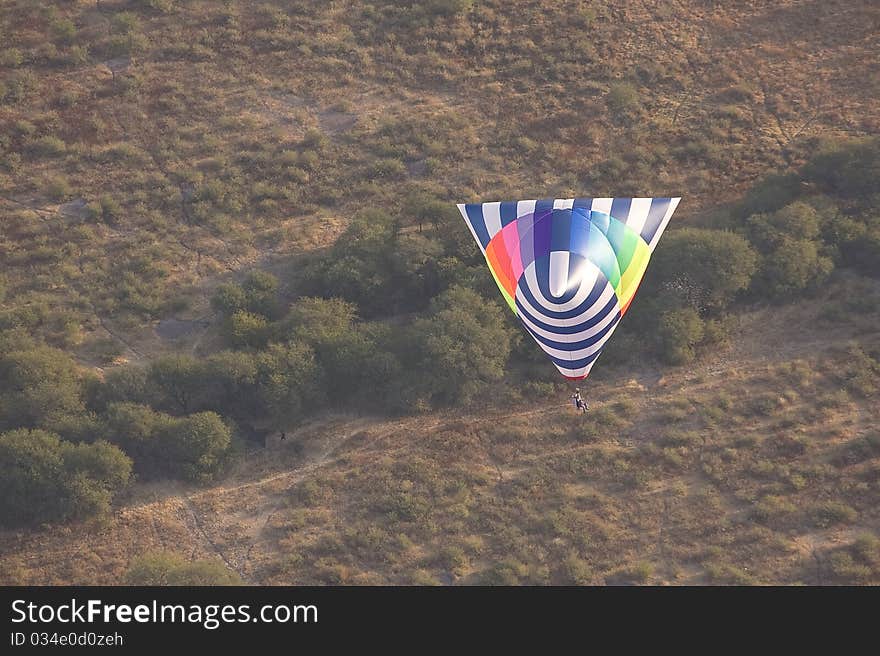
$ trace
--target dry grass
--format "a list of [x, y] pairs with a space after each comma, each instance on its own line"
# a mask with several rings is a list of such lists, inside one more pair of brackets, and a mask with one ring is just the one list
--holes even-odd
[[[829, 405], [824, 400], [848, 360], [834, 337], [818, 343], [819, 328], [789, 342], [790, 352], [767, 352], [755, 358], [751, 331], [738, 332], [732, 348], [686, 370], [673, 370], [660, 380], [636, 371], [634, 380], [612, 378], [589, 388], [594, 411], [583, 420], [560, 401], [520, 405], [512, 414], [491, 408], [472, 412], [428, 415], [392, 421], [337, 417], [318, 420], [291, 438], [305, 446], [297, 451], [278, 443], [246, 460], [228, 481], [208, 489], [136, 487], [134, 498], [103, 524], [60, 527], [35, 533], [4, 534], [0, 541], [5, 582], [119, 583], [131, 559], [146, 551], [169, 547], [192, 557], [218, 555], [247, 581], [272, 584], [501, 583], [880, 583], [880, 569], [868, 537], [880, 531], [880, 445], [876, 399], [845, 394]], [[798, 318], [804, 323], [821, 308], [805, 304]], [[736, 360], [735, 378], [718, 366]], [[749, 327], [761, 315], [749, 314], [740, 322]], [[764, 322], [761, 338], [773, 337]]]
[[[816, 136], [875, 134], [880, 124], [876, 87], [870, 85], [876, 3], [857, 2], [832, 10], [817, 2], [788, 2], [731, 7], [689, 0], [675, 4], [625, 0], [573, 9], [566, 2], [481, 0], [471, 13], [425, 21], [385, 2], [168, 3], [167, 13], [123, 0], [95, 3], [4, 3], [0, 55], [5, 91], [0, 107], [0, 256], [14, 319], [95, 365], [95, 349], [111, 339], [129, 360], [180, 347], [154, 332], [156, 320], [171, 316], [201, 320], [210, 314], [205, 300], [219, 279], [249, 265], [282, 266], [287, 257], [331, 242], [354, 211], [365, 206], [397, 211], [410, 193], [430, 193], [445, 200], [583, 194], [686, 194], [682, 223], [739, 194], [757, 178], [803, 160]], [[182, 345], [198, 347], [202, 333]]]

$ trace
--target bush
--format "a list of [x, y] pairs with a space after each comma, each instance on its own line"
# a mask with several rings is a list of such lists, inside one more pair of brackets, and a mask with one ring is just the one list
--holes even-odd
[[635, 86], [628, 82], [619, 82], [611, 85], [606, 101], [610, 109], [617, 115], [625, 115], [634, 113], [640, 108], [640, 95], [638, 90]]
[[125, 582], [129, 585], [152, 586], [192, 586], [221, 585], [239, 585], [244, 582], [237, 573], [231, 571], [219, 560], [200, 560], [188, 561], [178, 554], [163, 552], [149, 552], [133, 560], [125, 576]]
[[469, 402], [490, 383], [498, 380], [504, 375], [505, 365], [511, 349], [511, 334], [500, 308], [494, 304], [488, 304], [473, 291], [460, 287], [452, 287], [432, 302], [430, 317], [415, 322], [411, 332], [420, 352], [418, 369], [429, 374], [423, 380], [429, 395], [439, 403]]
[[187, 414], [197, 407], [203, 396], [203, 392], [210, 382], [206, 367], [197, 359], [188, 355], [171, 355], [158, 358], [149, 364], [147, 375], [147, 386], [152, 394], [158, 397], [160, 407], [172, 412]]
[[872, 194], [877, 193], [880, 176], [880, 137], [871, 137], [840, 142], [831, 142], [821, 145], [819, 151], [803, 169], [803, 176], [807, 181], [816, 183], [826, 192], [848, 198], [865, 199]]
[[854, 559], [852, 554], [842, 550], [833, 552], [828, 558], [829, 569], [832, 575], [847, 582], [856, 582], [854, 583], [866, 582], [870, 580], [872, 573], [871, 567]]
[[688, 307], [665, 312], [660, 318], [656, 337], [659, 345], [659, 354], [667, 363], [679, 365], [687, 363], [693, 360], [695, 355], [694, 347], [702, 341], [704, 334], [704, 324], [696, 310]]
[[213, 412], [200, 412], [174, 421], [163, 426], [158, 435], [165, 471], [189, 481], [203, 481], [212, 479], [223, 466], [231, 444], [232, 431], [219, 415]]
[[66, 153], [66, 144], [61, 138], [46, 135], [37, 139], [30, 144], [30, 150], [37, 155], [49, 157], [57, 157]]
[[248, 273], [243, 282], [242, 287], [246, 301], [246, 308], [251, 312], [272, 318], [277, 314], [277, 303], [276, 296], [278, 288], [278, 279], [270, 273], [260, 270], [255, 270]]
[[[328, 298], [337, 297], [356, 304], [361, 315], [368, 318], [423, 310], [434, 296], [449, 284], [451, 276], [467, 277], [456, 258], [444, 257], [445, 243], [419, 234], [401, 235], [399, 221], [383, 213], [370, 211], [357, 215], [348, 228], [339, 238], [328, 256], [312, 263], [304, 273], [305, 293]], [[448, 246], [455, 247], [451, 241]]]
[[78, 517], [87, 517], [107, 512], [114, 495], [129, 482], [132, 462], [117, 448], [105, 442], [96, 442], [92, 444], [74, 444], [60, 440], [57, 435], [43, 430], [19, 429], [0, 435], [0, 462], [4, 463], [0, 475], [0, 524], [12, 526]]
[[852, 523], [858, 516], [857, 511], [844, 503], [832, 501], [827, 501], [814, 507], [811, 512], [814, 525], [820, 528], [827, 528], [834, 525], [845, 523]]
[[114, 402], [109, 405], [103, 417], [103, 434], [108, 441], [118, 445], [133, 459], [135, 468], [138, 474], [148, 477], [156, 477], [169, 473], [163, 471], [164, 457], [157, 436], [175, 421], [172, 417], [155, 411], [147, 406], [128, 402]]
[[88, 218], [92, 221], [100, 221], [108, 225], [113, 226], [117, 225], [122, 215], [122, 208], [117, 200], [108, 194], [104, 194], [95, 202], [91, 203], [87, 206]]
[[259, 347], [264, 346], [269, 336], [269, 325], [267, 320], [264, 316], [245, 311], [236, 311], [228, 320], [226, 330], [232, 344], [239, 347]]
[[9, 352], [0, 356], [0, 430], [21, 427], [37, 427], [52, 428], [73, 416], [82, 415], [85, 411], [83, 399], [84, 385], [80, 370], [70, 356], [60, 350], [44, 346], [40, 346], [27, 350]]
[[231, 429], [215, 412], [201, 412], [179, 418], [155, 411], [144, 405], [123, 402], [109, 404], [103, 419], [104, 433], [109, 440], [121, 446], [133, 459], [138, 473], [148, 478], [171, 477], [194, 481], [209, 480], [217, 474], [225, 463], [231, 444]]
[[822, 224], [822, 220], [815, 208], [798, 200], [773, 213], [753, 215], [746, 220], [752, 242], [764, 255], [759, 274], [751, 284], [757, 294], [775, 297], [784, 297], [819, 283], [833, 270], [833, 260], [821, 253], [823, 245], [819, 239]]
[[785, 297], [821, 283], [833, 271], [833, 262], [830, 258], [820, 255], [818, 243], [805, 240], [783, 240], [778, 250], [768, 256], [762, 264], [761, 273], [753, 285], [757, 293], [763, 291], [768, 295], [779, 297]]
[[244, 290], [241, 285], [234, 283], [220, 284], [211, 299], [211, 305], [214, 310], [227, 317], [232, 315], [237, 312], [245, 309], [247, 305], [247, 298]]
[[495, 564], [483, 571], [478, 578], [481, 585], [496, 586], [511, 586], [522, 585], [528, 574], [528, 566], [523, 563], [511, 558], [508, 558], [501, 562]]
[[778, 525], [793, 515], [797, 510], [796, 506], [783, 497], [774, 495], [767, 495], [757, 502], [753, 510], [753, 517], [758, 521], [762, 523]]
[[255, 418], [259, 413], [257, 402], [257, 368], [256, 359], [253, 354], [239, 351], [223, 351], [209, 356], [206, 362], [206, 374], [211, 383], [204, 396], [211, 401], [205, 404], [207, 409], [211, 409], [238, 420]]
[[749, 217], [746, 222], [752, 244], [764, 252], [772, 252], [778, 249], [786, 240], [799, 239], [814, 241], [819, 237], [822, 226], [822, 220], [816, 209], [803, 201], [796, 201], [772, 213], [756, 214]]
[[76, 36], [77, 31], [73, 22], [65, 18], [57, 17], [52, 20], [49, 26], [55, 43], [66, 45], [72, 43]]
[[45, 190], [46, 194], [51, 200], [59, 202], [64, 200], [71, 196], [72, 192], [72, 188], [68, 181], [64, 178], [59, 176], [55, 176], [46, 181]]
[[301, 342], [292, 342], [288, 344], [271, 344], [266, 351], [256, 354], [257, 380], [257, 394], [260, 410], [273, 426], [280, 429], [286, 429], [299, 421], [307, 414], [311, 412], [324, 400], [323, 389], [323, 375], [315, 357], [314, 350], [308, 345]]
[[570, 585], [589, 585], [593, 582], [594, 574], [588, 562], [575, 553], [571, 553], [562, 561], [561, 573], [563, 580], [563, 584]]
[[21, 51], [16, 48], [7, 48], [0, 52], [0, 66], [14, 68], [20, 66], [24, 60]]
[[686, 228], [669, 233], [664, 237], [663, 246], [654, 253], [650, 270], [650, 284], [665, 289], [699, 312], [710, 310], [718, 311], [724, 308], [735, 298], [736, 294], [748, 287], [757, 269], [758, 259], [757, 254], [743, 237], [728, 231], [694, 228]]
[[649, 562], [642, 561], [618, 570], [607, 577], [605, 582], [609, 585], [633, 585], [644, 584], [648, 582], [653, 572], [653, 567]]

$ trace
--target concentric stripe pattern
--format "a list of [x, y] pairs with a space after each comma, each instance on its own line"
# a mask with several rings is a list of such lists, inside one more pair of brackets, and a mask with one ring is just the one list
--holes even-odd
[[533, 337], [566, 378], [577, 380], [585, 378], [630, 304], [643, 277], [650, 257], [681, 198], [578, 198], [457, 205], [473, 236], [485, 256], [490, 270], [505, 300]]

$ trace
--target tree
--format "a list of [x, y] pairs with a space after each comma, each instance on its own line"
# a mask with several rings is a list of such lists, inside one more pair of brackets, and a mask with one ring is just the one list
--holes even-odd
[[432, 301], [430, 317], [414, 322], [413, 337], [419, 349], [418, 369], [424, 386], [431, 397], [441, 403], [468, 402], [488, 384], [499, 380], [503, 375], [511, 347], [511, 333], [497, 304], [490, 304], [473, 291], [462, 287], [452, 287]]
[[274, 317], [277, 312], [277, 301], [278, 279], [270, 273], [262, 270], [255, 270], [248, 273], [242, 285], [246, 300], [246, 307], [250, 312], [268, 317]]
[[324, 400], [323, 389], [323, 375], [315, 357], [314, 350], [307, 344], [296, 341], [285, 344], [270, 344], [268, 349], [256, 355], [257, 375], [257, 392], [261, 409], [275, 427], [283, 429], [300, 420]]
[[646, 277], [647, 289], [654, 289], [646, 295], [655, 294], [664, 289], [676, 295], [683, 302], [699, 312], [720, 311], [730, 303], [739, 292], [747, 288], [757, 270], [758, 256], [743, 236], [726, 231], [695, 228], [686, 228], [665, 234], [662, 246], [655, 252]]
[[233, 345], [240, 347], [247, 347], [258, 348], [264, 346], [269, 336], [269, 325], [265, 316], [241, 310], [232, 314], [227, 323], [226, 330]]
[[0, 460], [3, 464], [0, 474], [0, 523], [11, 526], [77, 517], [87, 517], [107, 511], [114, 495], [128, 483], [131, 471], [131, 460], [117, 448], [103, 441], [90, 444], [74, 444], [60, 440], [57, 435], [41, 429], [18, 429], [0, 435]]
[[347, 229], [339, 238], [327, 257], [309, 267], [305, 273], [305, 284], [310, 293], [327, 297], [338, 297], [357, 304], [364, 316], [377, 316], [391, 311], [394, 305], [389, 282], [392, 270], [391, 259], [397, 248], [399, 233], [399, 223], [386, 214], [378, 211], [366, 211], [357, 215]]
[[815, 183], [826, 192], [847, 198], [865, 200], [878, 192], [878, 180], [880, 180], [880, 137], [849, 140], [842, 143], [834, 142], [823, 144], [818, 152], [804, 168], [803, 175], [806, 180]]
[[96, 412], [103, 412], [110, 403], [126, 401], [149, 404], [158, 401], [150, 383], [148, 367], [139, 365], [125, 365], [107, 370], [102, 381], [96, 378], [88, 379], [86, 389], [86, 400], [88, 408]]
[[64, 468], [63, 451], [58, 437], [42, 430], [19, 429], [0, 435], [0, 460], [3, 464], [0, 474], [0, 523], [9, 526], [50, 520], [63, 517], [66, 513], [63, 479]]
[[255, 270], [248, 273], [242, 284], [232, 282], [219, 285], [211, 299], [211, 304], [213, 309], [226, 317], [232, 316], [238, 312], [244, 311], [270, 318], [274, 317], [278, 311], [277, 293], [278, 285], [278, 279], [270, 273], [260, 270]]
[[783, 239], [775, 251], [767, 256], [762, 263], [761, 274], [756, 280], [754, 286], [757, 292], [777, 297], [789, 296], [823, 281], [833, 269], [833, 260], [820, 254], [818, 242], [802, 239]]
[[108, 440], [121, 446], [134, 460], [135, 467], [140, 474], [148, 478], [171, 477], [195, 481], [209, 480], [217, 474], [225, 463], [231, 446], [232, 430], [217, 413], [209, 411], [196, 413], [183, 417], [174, 417], [154, 410], [146, 406], [130, 403], [114, 403], [109, 405], [104, 416], [104, 433]]
[[38, 346], [28, 350], [7, 352], [0, 357], [0, 429], [23, 427], [42, 427], [51, 428], [85, 412], [83, 397], [84, 387], [81, 372], [72, 358], [62, 351], [45, 346]]
[[207, 408], [237, 419], [254, 418], [258, 412], [256, 397], [257, 366], [254, 354], [240, 351], [222, 351], [210, 356], [206, 361], [206, 378], [210, 381], [206, 396], [208, 400]]
[[760, 267], [760, 274], [752, 283], [753, 290], [762, 295], [780, 297], [790, 295], [822, 281], [833, 269], [833, 260], [822, 253], [824, 245], [820, 238], [822, 218], [814, 207], [802, 201], [796, 201], [772, 213], [754, 215], [748, 218], [747, 223], [752, 242], [757, 246], [763, 255]]
[[230, 316], [236, 312], [245, 309], [247, 305], [247, 298], [244, 289], [238, 283], [228, 283], [219, 285], [211, 299], [211, 305], [214, 310], [225, 316]]
[[102, 514], [108, 511], [114, 495], [128, 483], [132, 468], [132, 460], [118, 448], [105, 441], [98, 441], [92, 444], [64, 444], [64, 462], [66, 489], [72, 516], [84, 517]]
[[289, 337], [294, 340], [306, 341], [314, 346], [326, 343], [333, 343], [345, 337], [352, 329], [357, 316], [356, 306], [352, 303], [339, 298], [332, 298], [302, 297], [296, 301], [287, 317], [286, 322]]
[[139, 474], [149, 477], [168, 475], [170, 472], [164, 470], [165, 460], [163, 445], [159, 443], [158, 435], [173, 424], [174, 419], [147, 406], [128, 402], [116, 402], [109, 404], [103, 417], [103, 434], [108, 441], [118, 445], [133, 459], [135, 468]]
[[171, 355], [158, 358], [151, 363], [148, 370], [148, 385], [154, 389], [160, 396], [162, 406], [172, 411], [186, 414], [196, 407], [198, 398], [208, 382], [205, 368], [201, 362], [189, 355]]
[[210, 480], [218, 473], [225, 462], [231, 443], [232, 431], [219, 415], [213, 412], [201, 412], [170, 421], [162, 426], [157, 436], [165, 472], [192, 481], [201, 481]]
[[775, 251], [787, 240], [802, 240], [813, 241], [818, 239], [822, 225], [821, 217], [814, 207], [802, 201], [796, 201], [774, 212], [752, 215], [746, 221], [751, 243], [765, 253], [771, 253]]

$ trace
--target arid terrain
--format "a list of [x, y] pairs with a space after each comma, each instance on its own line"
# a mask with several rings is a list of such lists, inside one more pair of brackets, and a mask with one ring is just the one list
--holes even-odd
[[245, 581], [258, 584], [435, 584], [503, 582], [702, 584], [880, 582], [877, 568], [860, 574], [859, 545], [879, 533], [877, 405], [836, 389], [836, 376], [846, 371], [849, 358], [840, 349], [850, 340], [867, 337], [876, 344], [880, 285], [863, 290], [871, 311], [842, 327], [802, 308], [752, 310], [740, 317], [733, 345], [696, 366], [659, 372], [651, 369], [620, 373], [588, 386], [592, 414], [582, 420], [560, 396], [540, 401], [509, 398], [510, 406], [438, 413], [393, 420], [339, 415], [317, 418], [283, 441], [250, 453], [232, 476], [216, 485], [198, 487], [161, 483], [136, 486], [110, 518], [96, 523], [2, 535], [0, 549], [7, 583], [118, 583], [133, 557], [152, 550], [168, 550], [199, 558], [219, 558]]
[[[434, 221], [435, 208], [463, 201], [576, 196], [683, 196], [669, 234], [683, 227], [730, 229], [738, 217], [782, 208], [749, 190], [761, 181], [798, 172], [828, 142], [876, 138], [880, 131], [880, 5], [870, 0], [614, 1], [478, 0], [473, 2], [117, 0], [63, 2], [12, 0], [0, 6], [0, 311], [0, 360], [31, 338], [72, 358], [84, 380], [76, 427], [68, 416], [0, 422], [0, 430], [47, 429], [75, 444], [107, 439], [107, 407], [132, 401], [178, 419], [205, 408], [91, 390], [128, 366], [149, 368], [160, 357], [191, 356], [196, 363], [227, 349], [260, 359], [278, 334], [302, 336], [284, 313], [305, 294], [313, 263], [344, 255], [345, 240], [361, 211], [382, 212], [396, 220], [394, 235], [423, 261], [449, 259], [462, 224]], [[763, 298], [746, 282], [723, 310], [726, 335], [695, 347], [696, 358], [676, 365], [650, 357], [599, 362], [585, 388], [592, 410], [581, 419], [566, 400], [570, 389], [527, 362], [485, 379], [480, 393], [460, 403], [435, 403], [427, 393], [392, 411], [363, 400], [355, 407], [331, 398], [296, 397], [305, 410], [269, 420], [225, 416], [236, 455], [211, 475], [165, 476], [141, 470], [94, 516], [0, 528], [0, 584], [122, 584], [136, 559], [155, 551], [217, 562], [246, 583], [261, 584], [880, 584], [880, 283], [840, 262], [795, 293]], [[224, 313], [217, 295], [256, 272], [272, 274], [271, 308]], [[372, 344], [396, 341], [385, 333], [427, 310], [403, 301], [374, 316], [355, 291], [350, 298]], [[841, 197], [840, 210], [876, 222], [877, 190], [864, 203], [801, 180], [795, 186], [822, 214], [826, 196]], [[320, 366], [332, 371], [320, 346], [311, 343]], [[819, 254], [829, 261], [841, 253], [836, 242]], [[454, 268], [455, 285], [471, 275]]]

